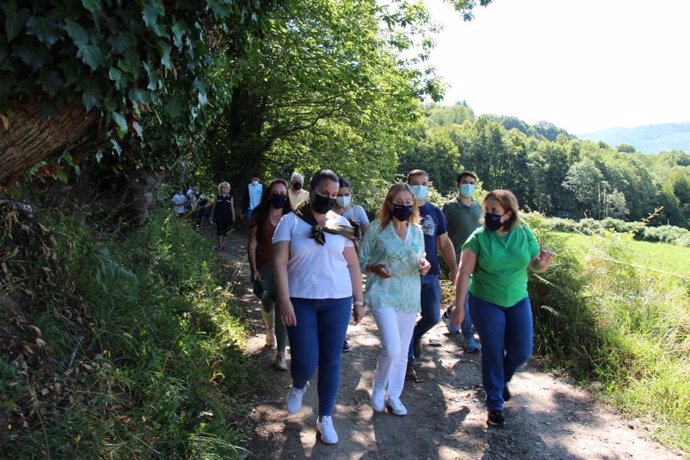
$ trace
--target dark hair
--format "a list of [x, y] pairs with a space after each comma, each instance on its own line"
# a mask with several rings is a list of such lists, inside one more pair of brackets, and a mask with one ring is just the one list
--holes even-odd
[[345, 187], [346, 188], [352, 189], [350, 181], [348, 179], [344, 178], [341, 177], [339, 180], [339, 187], [341, 188]]
[[328, 180], [334, 182], [338, 184], [340, 183], [338, 176], [331, 170], [325, 169], [320, 170], [320, 171], [313, 175], [309, 183], [310, 191], [314, 191], [319, 185], [323, 180]]
[[424, 175], [427, 179], [428, 181], [429, 177], [429, 176], [427, 172], [421, 169], [413, 169], [408, 173], [407, 178], [407, 180], [408, 184], [412, 176], [420, 175]]
[[[253, 213], [249, 228], [256, 226], [257, 228], [257, 237], [261, 237], [264, 226], [269, 214], [270, 206], [269, 200], [273, 187], [278, 184], [285, 186], [287, 193], [289, 190], [288, 183], [282, 179], [273, 179], [264, 189], [261, 201]], [[286, 204], [282, 207], [282, 214], [285, 215], [293, 210], [288, 197]]]
[[260, 178], [260, 175], [257, 173], [255, 172], [249, 177], [253, 178], [255, 177]]
[[469, 171], [465, 170], [467, 171], [463, 171], [457, 175], [456, 182], [461, 182], [464, 177], [470, 177], [474, 178], [475, 182], [477, 180], [477, 176], [473, 172]]

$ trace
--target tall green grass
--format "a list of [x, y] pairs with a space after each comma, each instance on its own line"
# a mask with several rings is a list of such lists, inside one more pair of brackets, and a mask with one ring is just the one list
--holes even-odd
[[588, 237], [567, 235], [551, 232], [545, 220], [536, 215], [527, 218], [543, 242], [557, 253], [551, 269], [543, 275], [532, 275], [530, 290], [535, 310], [535, 340], [538, 351], [550, 358], [555, 365], [567, 369], [574, 377], [598, 390], [601, 397], [631, 415], [644, 418], [655, 427], [657, 436], [668, 444], [690, 452], [690, 320], [690, 249], [662, 244], [633, 241], [631, 235], [603, 231]]
[[2, 409], [14, 404], [17, 413], [22, 413], [27, 426], [13, 426], [6, 436], [0, 436], [0, 450], [11, 458], [47, 457], [64, 458], [235, 458], [241, 455], [240, 441], [244, 436], [239, 423], [248, 410], [245, 404], [257, 379], [250, 375], [242, 352], [245, 334], [238, 309], [226, 287], [228, 276], [214, 255], [209, 241], [193, 231], [185, 221], [159, 211], [147, 226], [131, 234], [108, 237], [95, 232], [86, 222], [55, 213], [44, 217], [43, 223], [56, 234], [66, 270], [64, 292], [37, 292], [44, 304], [32, 320], [41, 330], [49, 352], [43, 366], [29, 369], [23, 374], [0, 358], [1, 386], [13, 389]]

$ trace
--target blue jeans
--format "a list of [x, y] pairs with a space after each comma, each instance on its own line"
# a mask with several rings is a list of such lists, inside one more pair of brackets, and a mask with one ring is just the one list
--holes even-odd
[[468, 293], [470, 301], [470, 310], [482, 344], [482, 381], [486, 396], [486, 405], [488, 410], [504, 410], [503, 391], [505, 384], [510, 381], [517, 369], [528, 360], [532, 353], [533, 347], [533, 325], [530, 299], [526, 297], [513, 306], [505, 308], [483, 300]]
[[421, 277], [421, 319], [416, 323], [408, 352], [408, 362], [412, 362], [415, 360], [414, 351], [414, 343], [420, 340], [422, 336], [439, 322], [440, 318], [440, 313], [441, 291], [438, 275], [433, 274], [429, 274]]
[[253, 213], [253, 209], [248, 208], [245, 213], [246, 219], [247, 222], [251, 222], [251, 218]]
[[474, 337], [471, 329], [473, 324], [470, 312], [469, 303], [469, 295], [467, 295], [465, 305], [465, 316], [463, 321], [461, 324], [461, 333], [465, 339], [466, 345], [469, 338], [474, 339]]
[[298, 325], [287, 327], [291, 351], [291, 374], [294, 388], [303, 388], [318, 368], [318, 382], [319, 416], [332, 416], [339, 385], [342, 350], [352, 308], [352, 296], [339, 299], [315, 299], [291, 298]]

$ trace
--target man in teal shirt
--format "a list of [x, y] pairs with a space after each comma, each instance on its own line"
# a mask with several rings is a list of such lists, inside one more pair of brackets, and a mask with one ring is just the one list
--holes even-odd
[[[479, 227], [482, 214], [481, 206], [478, 201], [473, 199], [473, 195], [477, 178], [473, 172], [464, 171], [457, 175], [456, 184], [458, 196], [444, 203], [442, 210], [448, 222], [448, 233], [456, 252], [456, 257], [459, 262], [463, 244], [475, 229]], [[461, 325], [461, 330], [465, 341], [464, 350], [468, 353], [477, 353], [482, 349], [472, 333], [472, 322], [469, 312], [469, 305], [466, 301], [465, 308], [465, 318]], [[458, 334], [458, 329], [450, 323], [449, 318], [452, 311], [452, 306], [443, 315], [443, 319], [447, 326], [448, 331], [452, 334]]]

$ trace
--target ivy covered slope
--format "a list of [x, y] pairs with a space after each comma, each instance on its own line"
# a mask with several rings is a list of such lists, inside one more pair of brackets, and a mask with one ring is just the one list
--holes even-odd
[[[117, 139], [129, 131], [142, 135], [138, 117], [146, 110], [160, 118], [185, 123], [194, 119], [207, 100], [204, 70], [209, 63], [212, 49], [222, 47], [236, 53], [245, 48], [261, 25], [264, 14], [274, 2], [252, 0], [233, 2], [227, 1], [119, 2], [107, 0], [21, 2], [0, 0], [0, 23], [4, 26], [0, 36], [0, 119], [3, 126], [0, 130], [0, 184], [6, 184], [33, 164], [51, 154], [77, 143], [105, 126], [117, 151]], [[98, 123], [103, 115], [106, 123]]]

